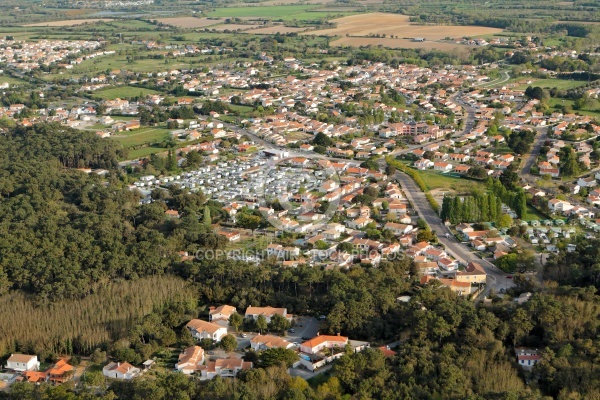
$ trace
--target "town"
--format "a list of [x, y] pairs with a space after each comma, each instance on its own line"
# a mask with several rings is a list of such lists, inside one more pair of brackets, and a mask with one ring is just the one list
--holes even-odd
[[[108, 11], [93, 11], [100, 19], [69, 26], [31, 25], [36, 35], [24, 35], [27, 25], [11, 27], [0, 40], [0, 127], [6, 176], [0, 177], [0, 200], [6, 219], [0, 225], [7, 238], [0, 247], [0, 302], [24, 317], [0, 339], [0, 392], [17, 395], [23, 390], [58, 390], [119, 398], [143, 392], [143, 385], [177, 379], [177, 385], [234, 393], [237, 385], [264, 393], [251, 398], [333, 399], [362, 393], [362, 398], [392, 398], [358, 383], [362, 379], [394, 380], [392, 392], [403, 398], [460, 398], [497, 393], [567, 398], [552, 372], [578, 357], [587, 361], [596, 328], [595, 252], [600, 226], [600, 87], [597, 46], [591, 46], [596, 30], [558, 21], [543, 34], [488, 27], [490, 33], [432, 39], [423, 33], [434, 27], [427, 12], [409, 18], [415, 33], [408, 38], [369, 30], [337, 40], [408, 41], [412, 47], [335, 45], [327, 32], [363, 11], [344, 12], [337, 25], [324, 19], [314, 24], [228, 15], [235, 7], [199, 8], [178, 27], [173, 18], [155, 19], [162, 2], [128, 1], [82, 2], [72, 7], [127, 10], [148, 7], [154, 17], [128, 19]], [[453, 392], [445, 385], [433, 388], [420, 380], [434, 364], [456, 369], [470, 388]], [[481, 379], [488, 356], [494, 364], [494, 384], [484, 391]], [[36, 317], [45, 336], [14, 333]], [[41, 309], [51, 318], [65, 313], [64, 325], [53, 332]], [[281, 383], [279, 389], [263, 384], [271, 378]]]

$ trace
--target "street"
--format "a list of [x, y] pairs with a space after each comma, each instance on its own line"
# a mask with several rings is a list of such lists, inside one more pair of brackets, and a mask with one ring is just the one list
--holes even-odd
[[442, 220], [430, 205], [425, 195], [411, 178], [404, 173], [398, 172], [394, 177], [399, 181], [406, 196], [419, 216], [425, 220], [432, 230], [436, 232], [439, 242], [446, 247], [446, 251], [456, 259], [465, 265], [472, 261], [481, 264], [487, 273], [487, 283], [483, 294], [487, 295], [492, 287], [497, 291], [513, 286], [513, 280], [506, 278], [506, 275], [490, 262], [474, 255], [468, 247], [460, 242], [452, 235], [446, 239], [445, 234], [450, 232], [449, 228], [444, 225]]

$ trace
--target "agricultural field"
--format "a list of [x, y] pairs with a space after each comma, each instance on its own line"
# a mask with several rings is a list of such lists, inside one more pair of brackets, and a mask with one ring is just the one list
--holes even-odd
[[209, 17], [230, 18], [253, 19], [261, 19], [284, 20], [288, 21], [295, 20], [299, 21], [308, 20], [315, 20], [339, 15], [344, 13], [319, 12], [315, 11], [322, 7], [312, 5], [283, 5], [279, 6], [256, 6], [220, 8], [208, 14]]
[[67, 20], [47, 22], [38, 23], [23, 25], [21, 26], [28, 27], [62, 27], [82, 25], [86, 24], [90, 24], [98, 22], [109, 22], [114, 20], [112, 19], [99, 18], [97, 19], [85, 19]]
[[238, 30], [243, 31], [247, 31], [258, 27], [258, 25], [242, 24], [225, 24], [213, 27], [209, 28], [214, 30], [217, 31], [236, 31]]
[[278, 34], [296, 33], [301, 32], [306, 30], [308, 28], [288, 27], [282, 25], [273, 26], [269, 27], [256, 29], [251, 32], [254, 34], [275, 34], [280, 33]]
[[333, 41], [329, 45], [336, 47], [343, 47], [350, 46], [354, 47], [369, 46], [377, 46], [381, 45], [388, 48], [395, 49], [433, 49], [445, 51], [450, 51], [462, 48], [466, 49], [472, 47], [464, 45], [446, 42], [435, 42], [431, 41], [419, 42], [414, 42], [407, 39], [383, 38], [351, 37], [343, 37]]
[[202, 28], [213, 25], [216, 25], [223, 22], [223, 19], [219, 18], [207, 18], [185, 17], [174, 17], [172, 18], [165, 18], [157, 19], [158, 22], [168, 25], [170, 25], [182, 28]]
[[336, 28], [321, 30], [310, 32], [311, 34], [333, 36], [355, 36], [364, 37], [376, 35], [389, 37], [393, 35], [399, 38], [424, 38], [428, 41], [433, 41], [451, 38], [469, 37], [494, 34], [502, 32], [502, 29], [475, 26], [425, 25], [419, 25], [410, 23], [409, 16], [397, 14], [381, 13], [370, 13], [349, 16], [341, 18], [335, 19], [331, 22], [338, 24]]
[[111, 89], [100, 90], [94, 93], [94, 97], [102, 98], [100, 99], [105, 100], [112, 100], [117, 98], [124, 99], [129, 99], [134, 97], [151, 95], [159, 93], [157, 91], [149, 89], [130, 86], [119, 86], [121, 87], [109, 88]]
[[121, 143], [125, 148], [160, 142], [169, 138], [169, 134], [170, 130], [162, 128], [143, 128], [127, 132], [121, 132], [117, 133], [111, 137], [111, 140], [115, 140]]

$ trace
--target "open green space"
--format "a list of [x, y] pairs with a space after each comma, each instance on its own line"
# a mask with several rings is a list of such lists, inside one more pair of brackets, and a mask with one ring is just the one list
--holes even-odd
[[484, 189], [484, 184], [480, 182], [468, 179], [460, 178], [439, 173], [431, 171], [417, 171], [422, 178], [429, 190], [444, 189], [456, 191], [458, 193], [466, 193], [470, 192], [474, 189]]
[[146, 144], [150, 144], [163, 141], [169, 137], [169, 130], [162, 128], [142, 128], [124, 134], [120, 133], [115, 134], [112, 139], [120, 142], [125, 147], [132, 147]]
[[0, 75], [0, 84], [7, 83], [9, 83], [11, 86], [18, 85], [25, 83], [27, 83], [26, 82], [20, 79], [5, 75]]
[[516, 88], [521, 90], [525, 90], [529, 86], [538, 86], [544, 88], [556, 88], [560, 90], [566, 90], [578, 87], [585, 85], [588, 81], [572, 80], [562, 79], [556, 78], [540, 79], [534, 78], [530, 79], [522, 77], [518, 77], [513, 81], [532, 81], [529, 84], [525, 83], [517, 85]]
[[[551, 98], [548, 100], [548, 104], [552, 109], [556, 106], [569, 106], [572, 108], [574, 104], [574, 100], [559, 98]], [[593, 110], [585, 109], [580, 110], [573, 110], [573, 112], [579, 114], [597, 118], [600, 117], [600, 109]]]
[[123, 99], [127, 99], [139, 96], [145, 97], [145, 96], [160, 93], [156, 91], [149, 89], [130, 86], [120, 86], [112, 88], [101, 90], [94, 93], [94, 97], [98, 97], [104, 100], [109, 100], [118, 98]]
[[149, 156], [150, 155], [154, 153], [160, 153], [168, 151], [166, 150], [168, 149], [157, 146], [147, 146], [149, 147], [145, 147], [137, 149], [129, 150], [128, 153], [128, 159], [136, 159]]

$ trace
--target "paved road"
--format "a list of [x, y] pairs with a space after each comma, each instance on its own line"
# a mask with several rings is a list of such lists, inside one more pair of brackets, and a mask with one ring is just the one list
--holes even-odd
[[526, 159], [522, 169], [522, 174], [521, 174], [524, 178], [537, 179], [537, 177], [530, 177], [530, 171], [540, 153], [541, 148], [544, 142], [548, 139], [547, 132], [548, 127], [539, 127], [535, 128], [537, 132], [534, 144], [531, 151]]
[[492, 287], [497, 291], [503, 288], [505, 289], [513, 285], [512, 280], [507, 278], [505, 274], [487, 260], [482, 259], [471, 252], [471, 250], [464, 244], [460, 242], [452, 235], [448, 238], [445, 237], [446, 233], [451, 233], [448, 227], [444, 225], [441, 219], [438, 215], [432, 208], [425, 195], [411, 178], [404, 173], [398, 172], [395, 177], [401, 185], [403, 190], [414, 209], [418, 212], [419, 216], [425, 220], [433, 231], [435, 231], [440, 242], [446, 247], [446, 251], [461, 263], [466, 264], [471, 261], [478, 262], [483, 266], [487, 273], [487, 284], [483, 295], [487, 295]]

